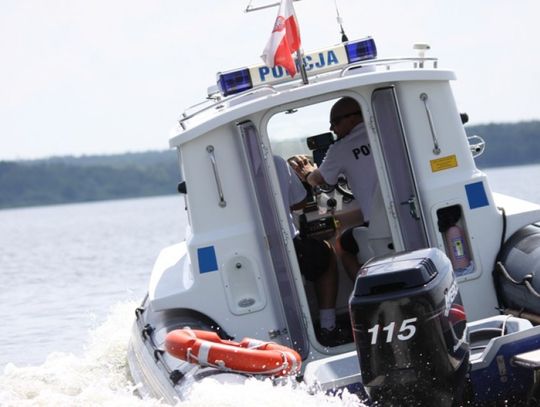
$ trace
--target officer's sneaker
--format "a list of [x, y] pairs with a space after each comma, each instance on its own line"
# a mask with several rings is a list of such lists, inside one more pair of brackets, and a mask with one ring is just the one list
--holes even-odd
[[344, 328], [336, 327], [331, 330], [325, 328], [321, 328], [319, 332], [318, 338], [320, 343], [324, 346], [333, 347], [341, 345], [352, 342], [353, 339], [351, 330]]

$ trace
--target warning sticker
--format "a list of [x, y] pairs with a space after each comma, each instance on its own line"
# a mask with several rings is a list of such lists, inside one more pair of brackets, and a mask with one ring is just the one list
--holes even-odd
[[456, 155], [451, 155], [449, 156], [448, 156], [432, 160], [430, 160], [430, 164], [431, 166], [432, 172], [435, 172], [449, 169], [454, 168], [458, 166], [457, 159]]

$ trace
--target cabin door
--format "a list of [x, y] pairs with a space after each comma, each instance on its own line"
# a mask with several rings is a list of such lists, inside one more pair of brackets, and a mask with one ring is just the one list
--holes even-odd
[[375, 90], [372, 95], [372, 108], [374, 113], [375, 123], [383, 155], [396, 214], [403, 240], [405, 250], [413, 250], [428, 247], [428, 242], [422, 210], [409, 155], [394, 87], [386, 87]]
[[238, 125], [247, 158], [250, 174], [259, 212], [261, 217], [269, 249], [271, 261], [276, 277], [280, 293], [283, 311], [287, 324], [287, 332], [282, 332], [282, 338], [290, 338], [289, 346], [294, 348], [304, 358], [308, 356], [309, 345], [301, 310], [300, 302], [296, 288], [286, 245], [284, 232], [278, 217], [278, 211], [275, 196], [272, 192], [272, 186], [269, 171], [274, 162], [271, 154], [264, 147], [259, 137], [258, 130], [252, 122], [248, 121]]

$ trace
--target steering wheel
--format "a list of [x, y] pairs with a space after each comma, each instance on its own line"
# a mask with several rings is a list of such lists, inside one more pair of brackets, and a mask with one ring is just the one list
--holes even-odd
[[313, 187], [316, 193], [326, 193], [328, 194], [332, 192], [336, 189], [337, 186], [335, 185], [324, 184]]
[[355, 199], [353, 194], [346, 178], [342, 173], [338, 178], [338, 182], [335, 188], [343, 197], [343, 198], [349, 202]]
[[349, 202], [353, 200], [354, 196], [352, 192], [345, 176], [341, 174], [338, 178], [338, 181], [336, 185], [325, 184], [314, 187], [315, 193], [320, 193], [320, 192], [329, 194], [335, 190], [342, 195], [345, 202]]

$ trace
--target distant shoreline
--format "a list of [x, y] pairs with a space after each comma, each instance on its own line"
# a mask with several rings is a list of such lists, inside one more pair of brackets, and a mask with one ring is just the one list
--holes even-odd
[[[175, 150], [165, 150], [126, 154], [53, 157], [44, 159], [8, 161], [0, 161], [0, 209], [61, 204], [168, 195], [174, 194], [180, 179], [177, 156]], [[540, 163], [540, 121], [529, 122], [490, 124], [464, 127], [469, 136], [480, 135], [486, 142], [485, 152], [474, 160], [479, 169], [535, 164]]]

